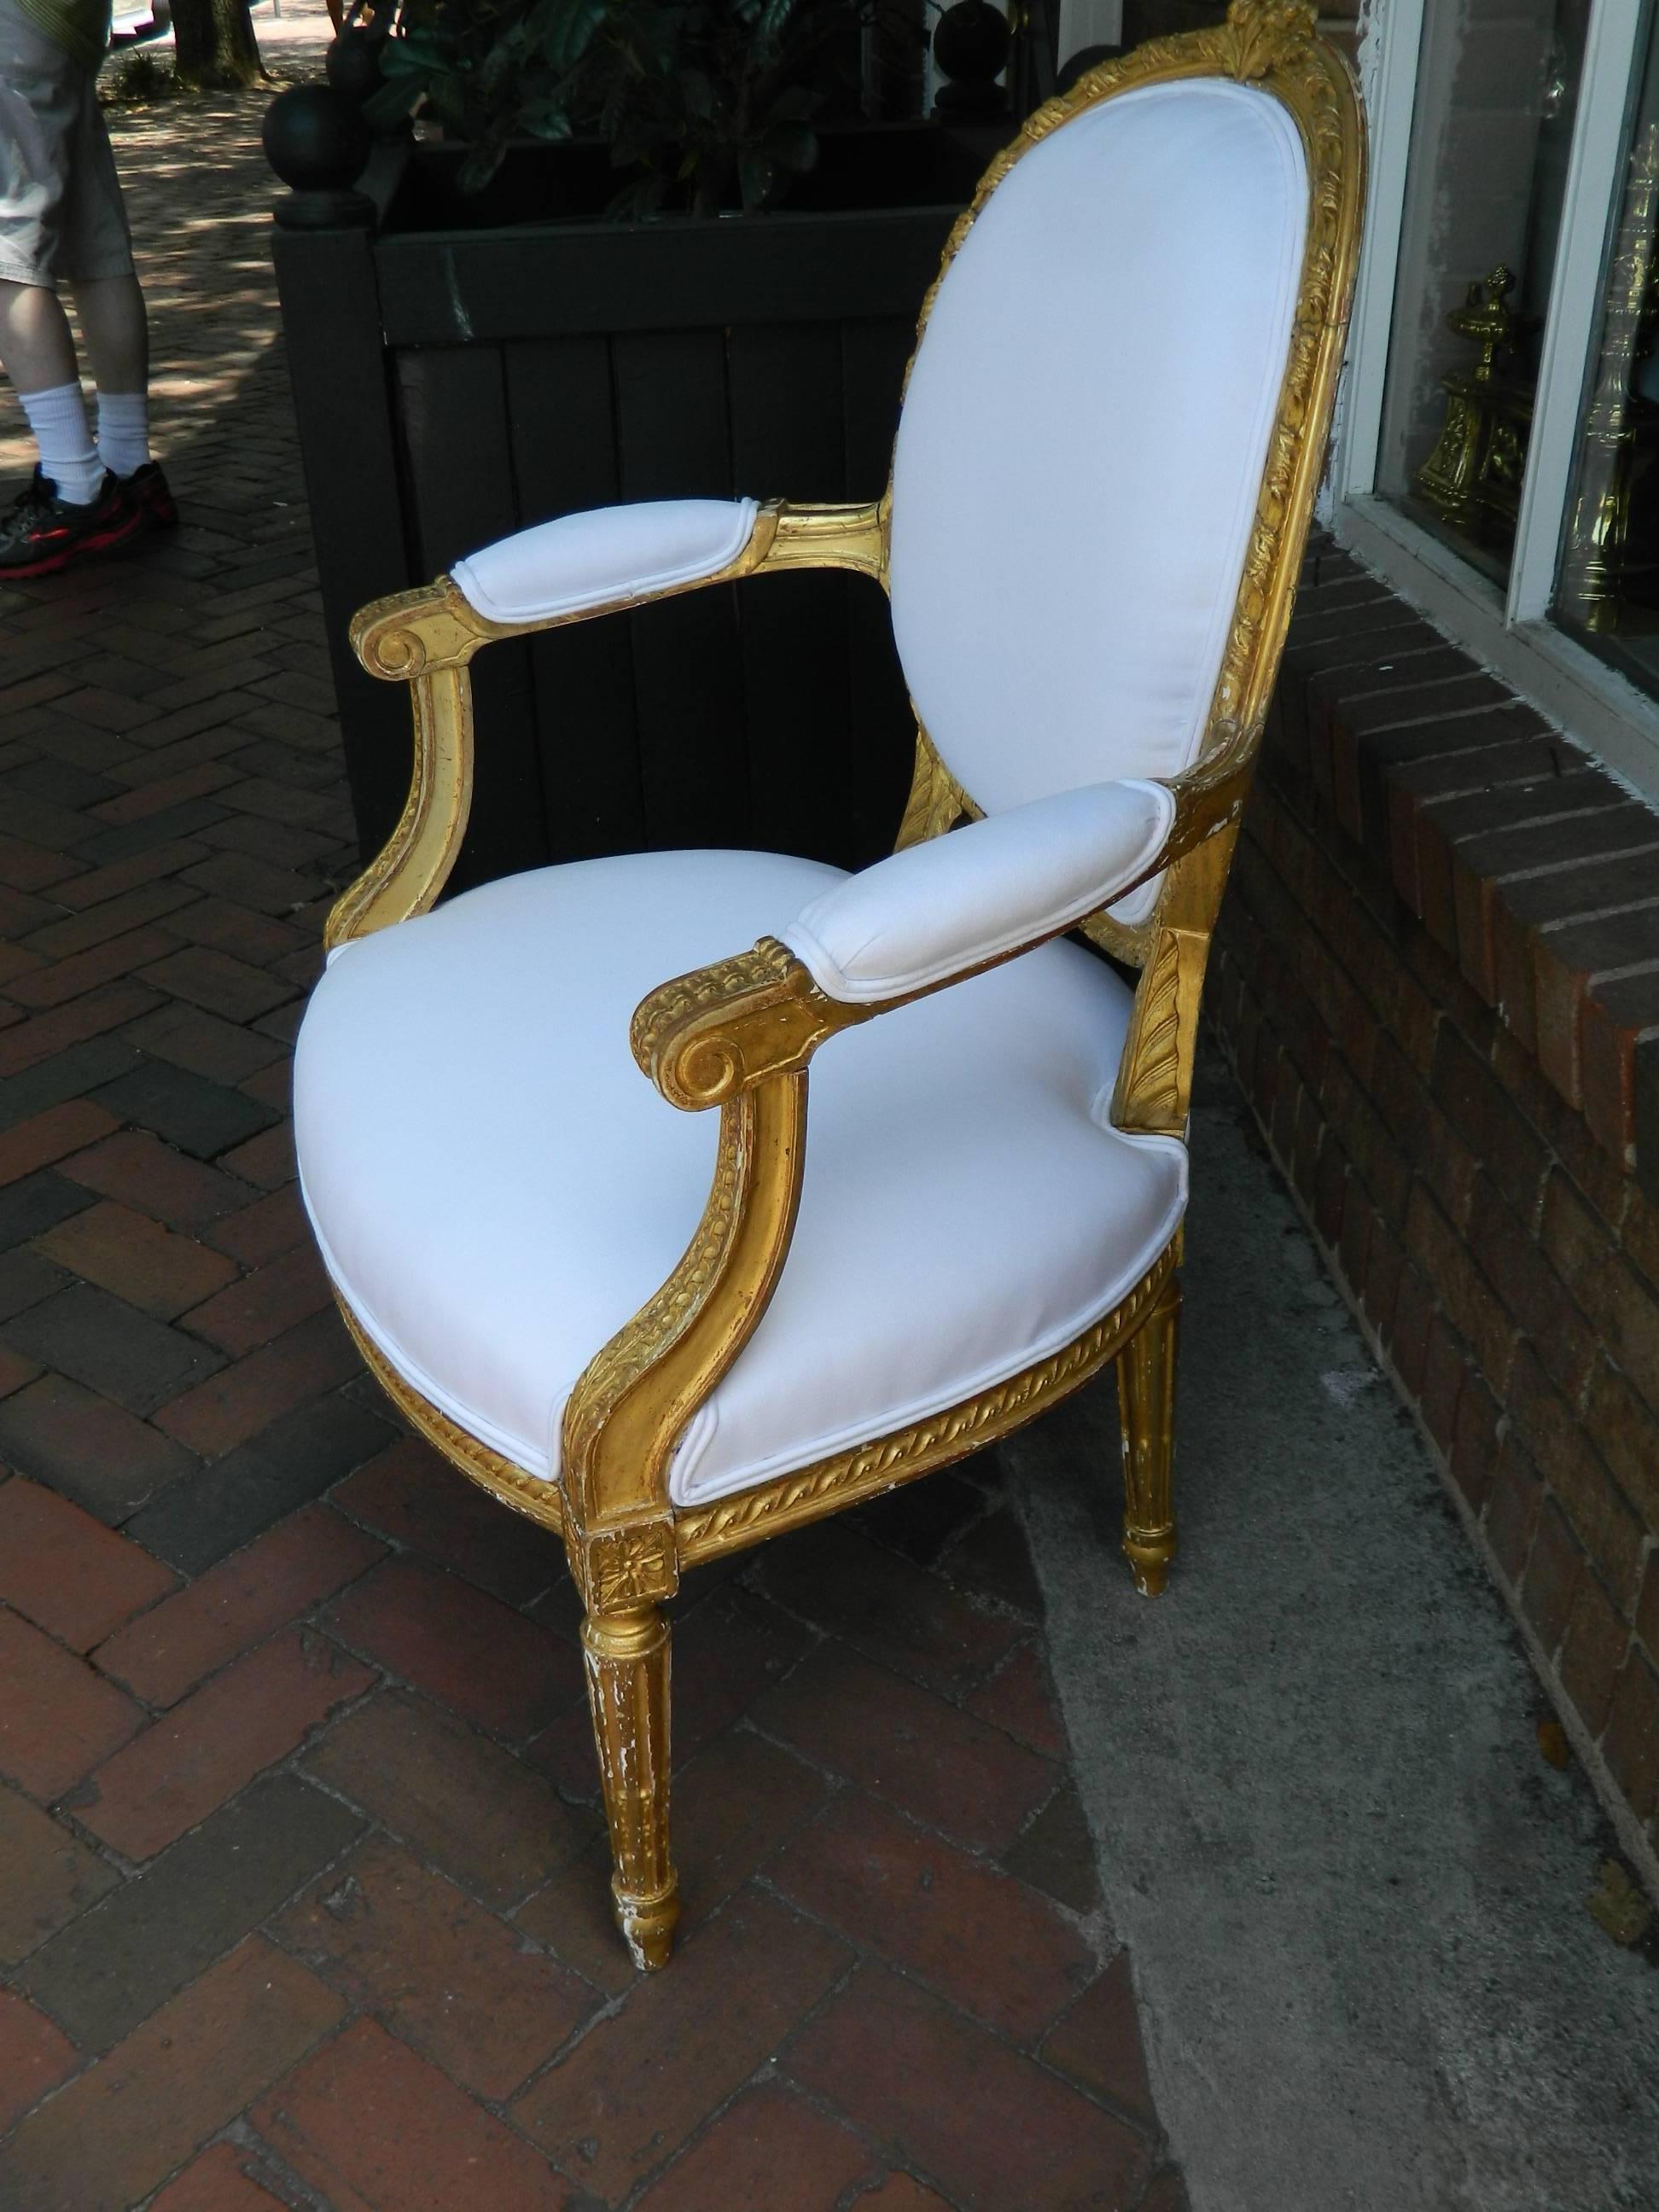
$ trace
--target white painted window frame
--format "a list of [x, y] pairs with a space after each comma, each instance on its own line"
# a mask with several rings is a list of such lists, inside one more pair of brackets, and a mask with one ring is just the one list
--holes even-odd
[[1629, 113], [1652, 0], [1594, 0], [1508, 590], [1501, 590], [1375, 489], [1424, 11], [1434, 0], [1376, 0], [1362, 58], [1373, 149], [1371, 188], [1332, 479], [1336, 538], [1649, 799], [1659, 802], [1659, 703], [1553, 624], [1549, 617], [1592, 348], [1595, 343], [1608, 230], [1622, 176]]

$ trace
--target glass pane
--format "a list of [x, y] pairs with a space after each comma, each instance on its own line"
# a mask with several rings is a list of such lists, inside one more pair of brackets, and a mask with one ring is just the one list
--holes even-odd
[[1656, 296], [1656, 230], [1659, 228], [1659, 14], [1650, 28], [1610, 243], [1603, 311], [1590, 359], [1584, 412], [1565, 532], [1555, 613], [1564, 625], [1649, 690], [1659, 692], [1659, 297]]
[[1500, 584], [1508, 574], [1530, 430], [1540, 339], [1552, 283], [1591, 0], [1432, 0], [1425, 10], [1379, 455], [1377, 487]]

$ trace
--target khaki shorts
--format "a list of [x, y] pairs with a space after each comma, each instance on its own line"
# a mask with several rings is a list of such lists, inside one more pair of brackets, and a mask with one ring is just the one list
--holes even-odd
[[0, 0], [0, 280], [50, 288], [62, 279], [94, 279], [131, 274], [133, 267], [128, 226], [108, 135], [95, 95], [95, 79], [43, 34], [10, 0]]

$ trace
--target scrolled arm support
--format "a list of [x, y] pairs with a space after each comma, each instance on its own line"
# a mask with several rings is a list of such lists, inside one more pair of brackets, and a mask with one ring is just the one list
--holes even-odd
[[[836, 1032], [1022, 954], [1074, 924], [1075, 916], [1065, 916], [985, 957], [967, 951], [957, 970], [921, 981], [896, 979], [892, 994], [857, 1000], [829, 994], [784, 942], [763, 937], [752, 950], [669, 981], [648, 995], [634, 1015], [629, 1037], [637, 1063], [670, 1103], [692, 1113], [720, 1105], [772, 1079], [804, 1071], [819, 1046]], [[1200, 768], [1170, 783], [1176, 804], [1169, 831], [1157, 852], [1109, 893], [1115, 901], [1158, 872], [1170, 876], [1159, 912], [1171, 925], [1207, 932], [1213, 917], [1186, 910], [1206, 903], [1214, 872], [1211, 846], [1229, 853], [1248, 785], [1255, 745], [1229, 728]]]
[[669, 1466], [678, 1438], [746, 1344], [769, 1303], [792, 1239], [800, 1191], [806, 1110], [806, 1076], [799, 1073], [762, 1082], [729, 1097], [721, 1106], [715, 1172], [702, 1221], [684, 1255], [663, 1287], [590, 1363], [571, 1394], [563, 1418], [562, 1481], [567, 1544], [576, 1577], [590, 1605], [605, 1611], [672, 1595], [678, 1575], [668, 1492]]
[[350, 628], [351, 643], [367, 672], [387, 681], [405, 681], [410, 685], [414, 738], [410, 787], [401, 816], [384, 848], [334, 905], [325, 929], [325, 946], [331, 951], [360, 936], [428, 909], [440, 895], [458, 856], [470, 811], [473, 771], [472, 704], [468, 662], [493, 632], [447, 578], [430, 586], [376, 601], [356, 615]]
[[651, 994], [635, 1011], [629, 1036], [636, 1061], [671, 1104], [693, 1113], [719, 1105], [775, 1077], [799, 1073], [825, 1038], [881, 1011], [878, 1006], [843, 1005], [820, 991], [803, 965], [775, 939], [765, 938], [748, 952], [675, 979]]
[[370, 676], [410, 684], [415, 744], [410, 794], [387, 845], [331, 909], [324, 935], [327, 950], [428, 909], [440, 896], [459, 855], [470, 811], [473, 772], [473, 721], [469, 663], [483, 646], [630, 609], [654, 600], [756, 574], [810, 568], [842, 568], [886, 582], [888, 509], [885, 501], [824, 507], [772, 501], [759, 507], [749, 540], [732, 562], [712, 574], [522, 622], [499, 623], [478, 613], [451, 577], [374, 602], [355, 617], [349, 634], [358, 659]]
[[[750, 1337], [777, 1284], [793, 1234], [803, 1169], [808, 1063], [827, 1038], [962, 977], [888, 1000], [854, 1004], [830, 998], [784, 943], [764, 937], [751, 950], [664, 983], [639, 1005], [629, 1033], [635, 1060], [667, 1101], [684, 1111], [720, 1111], [716, 1178], [698, 1235], [671, 1281], [588, 1369], [565, 1415], [564, 1455], [568, 1528], [579, 1574], [640, 1600], [669, 1595], [678, 1577], [666, 1483], [672, 1449], [686, 1424]], [[1176, 823], [1152, 867], [1170, 869], [1170, 927], [1160, 933], [1157, 966], [1142, 988], [1120, 1085], [1125, 1127], [1170, 1128], [1184, 1121], [1197, 997], [1208, 932], [1182, 926], [1219, 895], [1254, 747], [1228, 733], [1200, 769], [1176, 782]]]

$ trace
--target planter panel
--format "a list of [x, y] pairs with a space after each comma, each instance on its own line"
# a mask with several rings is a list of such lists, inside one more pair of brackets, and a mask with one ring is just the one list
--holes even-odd
[[[751, 495], [828, 501], [875, 496], [884, 482], [915, 319], [955, 214], [948, 205], [629, 226], [581, 222], [420, 233], [397, 224], [418, 196], [394, 179], [381, 194], [381, 230], [277, 233], [277, 260], [350, 779], [365, 855], [384, 842], [408, 789], [407, 701], [357, 672], [344, 642], [349, 617], [368, 599], [426, 580], [483, 544], [551, 516], [628, 499]], [[908, 784], [915, 732], [881, 593], [860, 579], [810, 575], [768, 579], [484, 652], [474, 664], [479, 745], [474, 812], [454, 889], [530, 866], [650, 847], [760, 844], [858, 866], [890, 848]]]
[[622, 332], [782, 321], [828, 321], [917, 312], [957, 211], [953, 209], [908, 209], [834, 215], [778, 215], [734, 222], [676, 220], [633, 226], [599, 222], [384, 237], [377, 247], [381, 317], [392, 345], [470, 344], [597, 331]]

